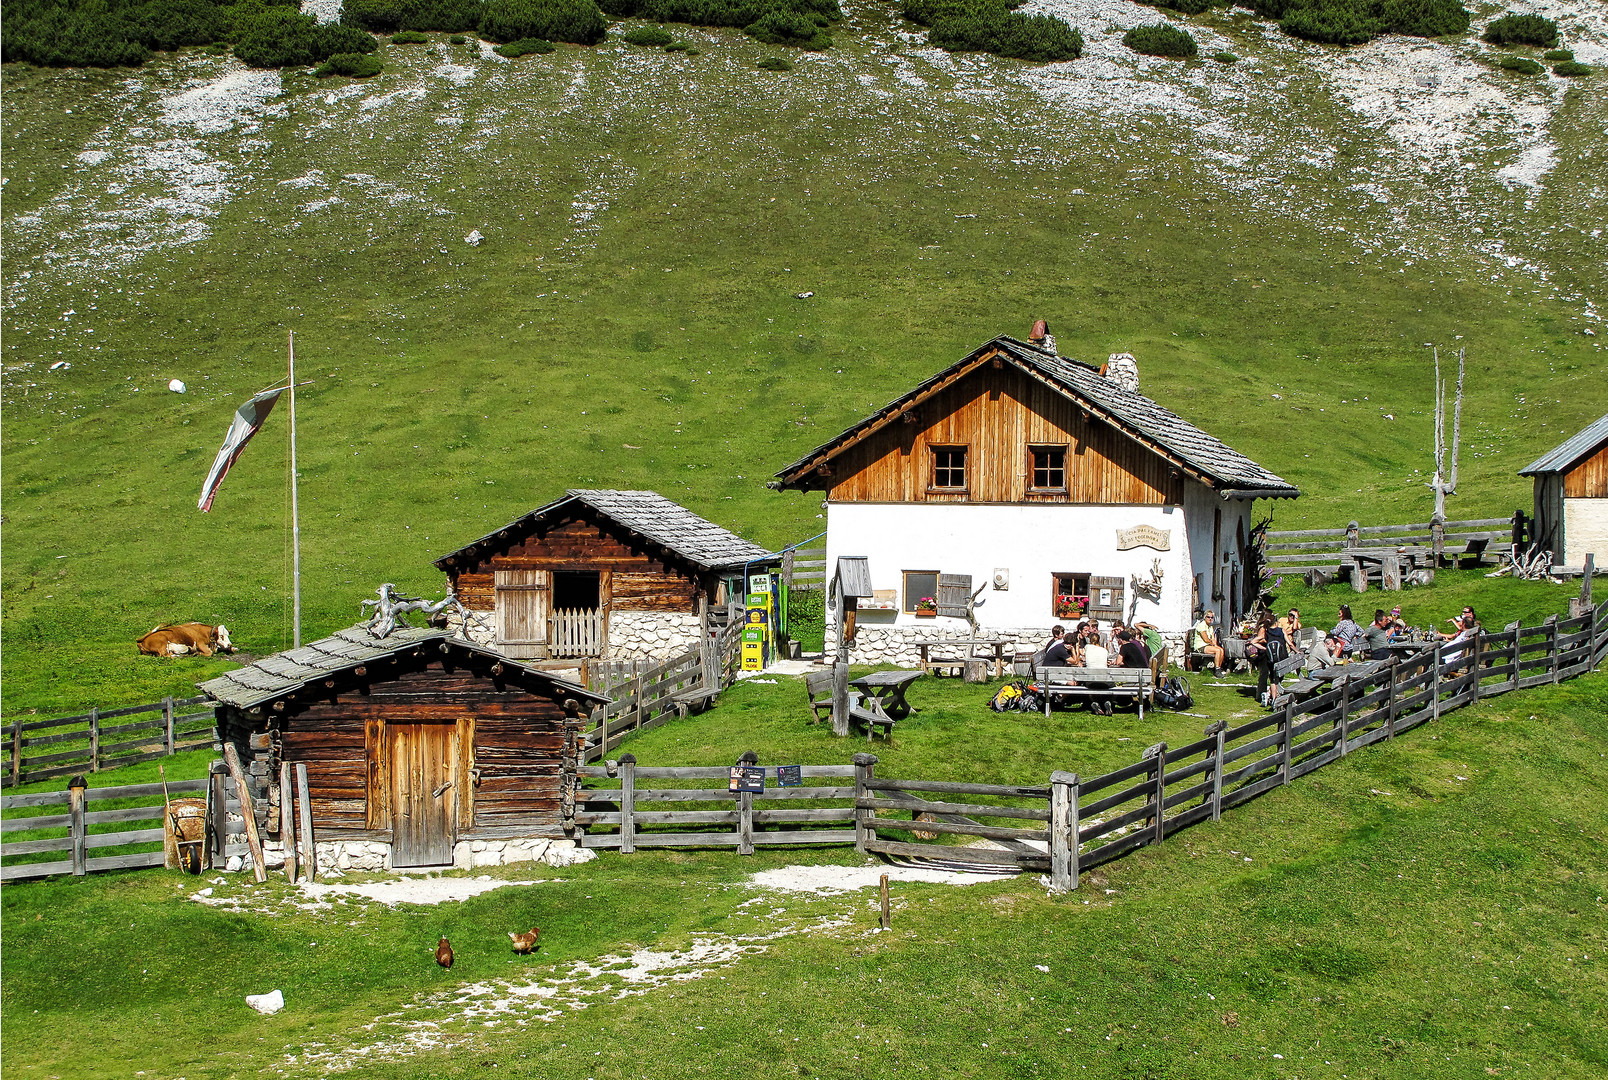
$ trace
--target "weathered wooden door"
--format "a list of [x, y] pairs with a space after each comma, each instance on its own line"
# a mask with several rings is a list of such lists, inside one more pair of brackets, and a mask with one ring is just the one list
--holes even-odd
[[444, 865], [452, 863], [458, 795], [454, 783], [458, 749], [455, 723], [430, 723], [426, 724], [387, 724], [390, 747], [389, 773], [393, 839], [392, 862], [395, 867]]
[[551, 574], [544, 570], [501, 570], [494, 572], [495, 622], [498, 648], [511, 657], [520, 659], [546, 656], [549, 614], [551, 603]]

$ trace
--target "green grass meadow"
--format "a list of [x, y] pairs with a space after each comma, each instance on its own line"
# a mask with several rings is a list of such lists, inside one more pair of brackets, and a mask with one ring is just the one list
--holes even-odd
[[[1522, 466], [1608, 410], [1597, 312], [1608, 303], [1601, 165], [1608, 148], [1608, 98], [1592, 78], [1519, 84], [1467, 99], [1469, 123], [1424, 153], [1342, 93], [1391, 42], [1346, 52], [1294, 41], [1229, 8], [1186, 20], [1204, 55], [1229, 47], [1242, 61], [1162, 64], [1116, 52], [1118, 20], [1084, 19], [1088, 53], [1067, 70], [928, 50], [892, 4], [854, 0], [828, 52], [802, 54], [723, 31], [676, 27], [698, 56], [607, 43], [504, 62], [470, 42], [381, 47], [384, 73], [364, 82], [258, 72], [191, 50], [118, 72], [0, 67], [4, 322], [0, 346], [0, 707], [6, 719], [186, 696], [236, 660], [138, 658], [133, 642], [158, 622], [222, 621], [247, 656], [290, 645], [288, 431], [282, 404], [202, 516], [194, 502], [235, 407], [283, 376], [287, 332], [295, 331], [305, 640], [351, 624], [381, 581], [434, 598], [445, 584], [430, 562], [572, 487], [650, 488], [775, 548], [825, 529], [820, 499], [765, 489], [773, 472], [990, 338], [1048, 319], [1064, 354], [1091, 362], [1132, 351], [1146, 393], [1303, 488], [1272, 508], [1278, 529], [1428, 520], [1433, 391], [1428, 343], [1469, 354], [1460, 482], [1452, 517], [1501, 517], [1532, 506]], [[828, 896], [756, 891], [748, 875], [800, 863], [864, 866], [850, 850], [608, 853], [575, 868], [504, 867], [472, 874], [531, 883], [433, 907], [334, 896], [312, 908], [282, 880], [148, 871], [10, 884], [0, 891], [0, 1061], [8, 1078], [461, 1077], [1083, 1077], [1117, 1080], [1592, 1078], [1607, 1074], [1608, 678], [1599, 673], [1451, 713], [1084, 877], [1073, 895], [1053, 898], [1034, 874], [966, 886], [895, 883], [893, 931], [878, 934], [873, 890]], [[886, 775], [1042, 783], [1053, 768], [1095, 774], [1257, 708], [1245, 687], [1195, 679], [1198, 714], [995, 716], [982, 705], [994, 688], [923, 679], [891, 743], [873, 745]], [[807, 724], [802, 688], [789, 679], [734, 686], [711, 712], [632, 737], [643, 764], [844, 762], [867, 745]], [[1412, 623], [1436, 625], [1472, 602], [1489, 629], [1562, 611], [1577, 588], [1442, 571], [1433, 587], [1388, 595]], [[1288, 582], [1277, 593], [1321, 626], [1347, 601], [1363, 616], [1382, 598]], [[1552, 165], [1532, 187], [1497, 175], [1543, 142]], [[1415, 63], [1479, 53], [1472, 38], [1415, 44]], [[505, 933], [541, 925], [541, 952], [514, 958]], [[97, 785], [154, 780], [155, 763], [100, 774]], [[288, 1007], [263, 1018], [243, 998], [278, 988]], [[205, 753], [169, 760], [169, 776], [200, 775]], [[450, 973], [429, 955], [443, 933], [459, 953]], [[785, 50], [791, 72], [755, 67]]]

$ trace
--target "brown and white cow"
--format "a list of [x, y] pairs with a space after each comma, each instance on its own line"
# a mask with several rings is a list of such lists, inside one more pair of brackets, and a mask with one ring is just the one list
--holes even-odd
[[157, 656], [176, 656], [196, 653], [209, 657], [216, 652], [234, 652], [226, 626], [215, 626], [199, 623], [187, 623], [178, 625], [158, 626], [138, 640], [137, 646], [141, 654]]

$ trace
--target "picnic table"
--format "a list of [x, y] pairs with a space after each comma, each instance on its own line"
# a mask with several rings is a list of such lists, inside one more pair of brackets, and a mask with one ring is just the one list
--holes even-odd
[[[993, 662], [995, 678], [1005, 677], [1007, 665], [1015, 660], [1014, 647], [1008, 659], [1005, 651], [1007, 645], [1014, 646], [1015, 638], [1003, 636], [977, 636], [977, 637], [917, 643], [923, 672], [938, 675], [941, 671], [952, 670], [956, 674], [960, 674], [967, 659], [983, 659]], [[940, 656], [931, 655], [934, 649], [943, 651]]]
[[1346, 547], [1341, 550], [1341, 559], [1349, 562], [1352, 568], [1353, 584], [1358, 591], [1365, 590], [1369, 573], [1378, 576], [1382, 588], [1391, 591], [1399, 591], [1403, 571], [1408, 569], [1434, 567], [1437, 561], [1433, 547], [1418, 545], [1408, 545], [1397, 547]]
[[923, 676], [924, 672], [916, 670], [890, 670], [873, 672], [850, 681], [850, 686], [861, 691], [867, 698], [875, 700], [891, 719], [898, 720], [907, 717], [914, 709], [906, 700], [905, 693], [910, 684]]
[[1045, 716], [1050, 714], [1052, 701], [1058, 698], [1071, 701], [1108, 699], [1116, 697], [1132, 698], [1137, 705], [1139, 718], [1143, 718], [1146, 698], [1153, 694], [1155, 686], [1154, 674], [1150, 668], [1095, 668], [1060, 666], [1041, 666], [1036, 673], [1036, 680], [1043, 689]]

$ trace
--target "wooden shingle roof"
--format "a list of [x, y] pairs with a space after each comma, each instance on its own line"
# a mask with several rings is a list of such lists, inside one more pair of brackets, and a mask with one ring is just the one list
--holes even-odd
[[372, 637], [365, 624], [359, 624], [324, 639], [266, 657], [197, 685], [206, 695], [226, 705], [248, 708], [295, 694], [313, 682], [432, 643], [443, 643], [446, 650], [456, 649], [485, 655], [552, 686], [554, 692], [581, 700], [602, 703], [608, 699], [577, 684], [553, 677], [550, 673], [530, 667], [479, 644], [454, 636], [450, 630], [438, 628], [398, 628], [383, 639]]
[[1608, 413], [1601, 418], [1589, 425], [1521, 470], [1519, 475], [1527, 476], [1568, 471], [1578, 462], [1596, 451], [1608, 438]]
[[570, 489], [562, 496], [466, 546], [436, 559], [433, 565], [445, 570], [449, 564], [484, 550], [505, 545], [509, 531], [521, 533], [546, 521], [561, 519], [583, 506], [702, 570], [732, 569], [777, 558], [772, 552], [737, 535], [653, 491], [594, 489]]
[[1050, 353], [1003, 335], [987, 343], [777, 473], [774, 487], [807, 489], [821, 485], [810, 476], [821, 465], [984, 362], [998, 357], [1071, 399], [1080, 406], [1209, 485], [1226, 498], [1294, 498], [1300, 494], [1298, 488], [1146, 396], [1124, 388], [1089, 365]]

